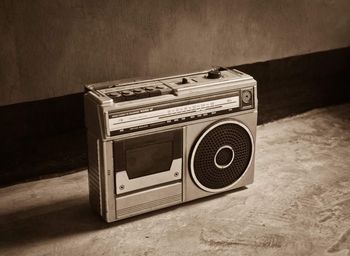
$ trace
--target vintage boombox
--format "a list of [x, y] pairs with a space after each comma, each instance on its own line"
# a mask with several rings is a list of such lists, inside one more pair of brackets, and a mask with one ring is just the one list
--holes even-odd
[[235, 69], [219, 68], [208, 71], [149, 80], [126, 82], [116, 81], [87, 85], [84, 98], [85, 106], [85, 117], [87, 129], [89, 166], [88, 171], [90, 204], [107, 222], [114, 221], [162, 208], [186, 202], [244, 186], [253, 182], [255, 145], [257, 118], [257, 82], [250, 76]]

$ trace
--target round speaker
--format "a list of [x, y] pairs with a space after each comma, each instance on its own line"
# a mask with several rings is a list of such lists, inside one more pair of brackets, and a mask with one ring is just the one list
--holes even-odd
[[208, 127], [198, 138], [192, 148], [190, 156], [190, 171], [195, 184], [205, 191], [212, 192], [219, 192], [227, 189], [230, 187], [242, 176], [249, 166], [252, 159], [252, 154], [254, 147], [253, 138], [249, 129], [243, 124], [233, 120], [222, 120]]

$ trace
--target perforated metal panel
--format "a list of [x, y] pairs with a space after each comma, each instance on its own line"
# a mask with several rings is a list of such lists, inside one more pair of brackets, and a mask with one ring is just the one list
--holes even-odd
[[243, 174], [249, 165], [252, 156], [253, 148], [253, 142], [249, 129], [242, 124], [235, 121], [228, 120], [226, 121], [222, 121], [211, 126], [204, 130], [197, 140], [192, 149], [190, 159], [190, 165], [192, 177], [195, 183], [202, 189], [213, 192], [222, 190], [228, 187], [237, 181]]

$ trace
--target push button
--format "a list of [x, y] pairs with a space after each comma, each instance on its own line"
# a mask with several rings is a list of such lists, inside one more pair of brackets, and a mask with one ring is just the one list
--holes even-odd
[[125, 97], [129, 96], [133, 94], [133, 92], [128, 90], [124, 90], [126, 91], [122, 91], [121, 94]]
[[163, 85], [158, 85], [157, 84], [156, 89], [163, 90], [161, 89], [165, 89], [167, 88]]
[[112, 92], [108, 95], [111, 97], [121, 97], [122, 96], [121, 93], [117, 92]]
[[145, 90], [148, 92], [150, 97], [157, 96], [161, 95], [161, 91], [160, 90], [155, 88], [156, 87], [150, 86], [149, 87], [145, 87]]
[[133, 92], [129, 90], [124, 90], [126, 91], [122, 91], [121, 93], [124, 99], [125, 100], [127, 101], [137, 99], [137, 95]]
[[138, 89], [134, 89], [133, 92], [136, 93], [142, 93], [144, 90], [140, 88], [136, 88]]
[[123, 101], [123, 98], [121, 93], [117, 92], [110, 92], [108, 96], [112, 98], [114, 102], [118, 102]]
[[147, 90], [141, 88], [137, 88], [132, 91], [134, 92], [138, 99], [145, 98], [149, 97], [149, 93], [145, 91]]

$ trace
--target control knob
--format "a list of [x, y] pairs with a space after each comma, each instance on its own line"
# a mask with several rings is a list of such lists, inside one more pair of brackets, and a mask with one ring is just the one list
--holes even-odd
[[213, 69], [215, 70], [210, 70], [207, 75], [206, 78], [211, 79], [217, 79], [221, 77], [221, 72], [217, 69]]
[[182, 81], [181, 84], [185, 84], [189, 83], [188, 79], [184, 77], [183, 79], [182, 77]]

